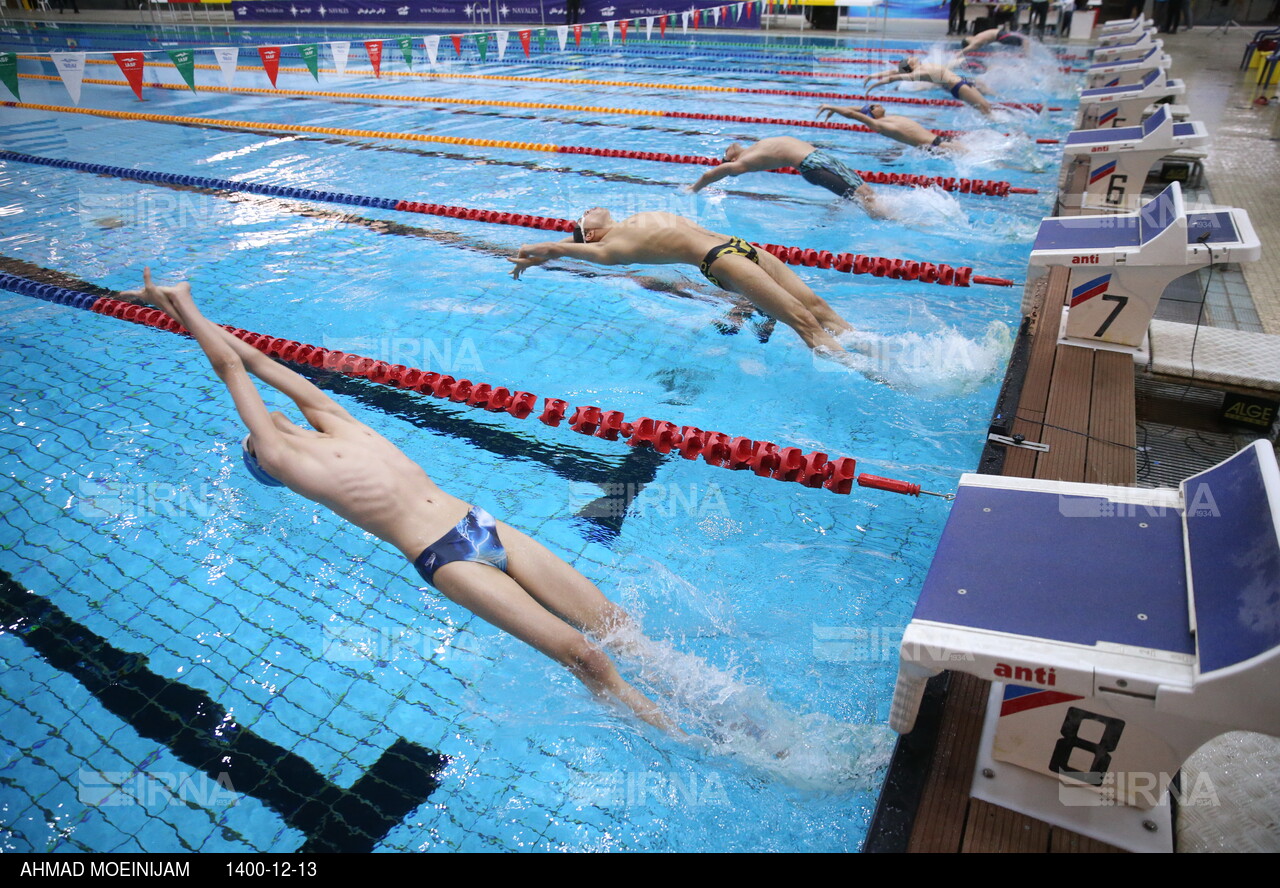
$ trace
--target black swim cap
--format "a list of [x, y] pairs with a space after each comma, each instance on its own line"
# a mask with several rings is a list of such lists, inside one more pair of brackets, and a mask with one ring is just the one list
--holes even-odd
[[573, 239], [575, 243], [585, 243], [585, 237], [581, 224], [575, 223], [573, 229]]

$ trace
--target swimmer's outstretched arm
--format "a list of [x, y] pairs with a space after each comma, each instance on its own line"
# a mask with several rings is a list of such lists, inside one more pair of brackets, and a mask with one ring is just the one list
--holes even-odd
[[271, 420], [259, 393], [249, 377], [250, 373], [292, 399], [313, 426], [322, 431], [329, 422], [335, 419], [353, 420], [349, 413], [308, 380], [280, 364], [207, 319], [195, 304], [188, 284], [184, 282], [174, 286], [161, 286], [153, 283], [148, 267], [144, 271], [144, 289], [120, 294], [125, 297], [155, 306], [186, 327], [201, 347], [211, 367], [227, 387], [239, 414], [253, 436], [255, 449], [262, 457], [262, 451], [283, 444], [282, 437]]
[[507, 259], [516, 266], [512, 271], [513, 278], [517, 280], [527, 268], [558, 258], [572, 258], [603, 265], [620, 264], [609, 247], [603, 244], [577, 243], [570, 239], [560, 241], [521, 245], [516, 257]]
[[844, 117], [852, 119], [869, 127], [879, 132], [880, 128], [880, 120], [865, 114], [855, 108], [847, 106], [839, 106], [825, 103], [819, 106], [817, 117], [821, 119], [823, 114], [827, 114], [827, 120], [834, 114], [838, 114]]
[[708, 170], [690, 187], [690, 191], [697, 192], [707, 186], [727, 177], [735, 177], [754, 170], [740, 160], [724, 162]]

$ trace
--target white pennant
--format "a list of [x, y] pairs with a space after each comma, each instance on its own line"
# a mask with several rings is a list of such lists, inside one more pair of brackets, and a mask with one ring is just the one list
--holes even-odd
[[736, 13], [736, 20], [740, 21], [743, 13], [743, 9], [744, 3], [735, 3]]
[[720, 24], [721, 8], [718, 6], [713, 8], [713, 13], [714, 21], [717, 26]]
[[682, 34], [687, 32], [689, 20], [690, 13], [687, 11], [681, 13], [681, 20]]
[[566, 44], [569, 30], [567, 25], [556, 26], [556, 30], [560, 51], [564, 51]]
[[350, 47], [350, 41], [334, 41], [329, 43], [331, 54], [333, 58], [335, 67], [339, 76], [343, 76], [348, 62]]
[[224, 87], [231, 88], [237, 72], [238, 56], [238, 47], [219, 47], [213, 49], [214, 54], [220, 68]]
[[646, 40], [650, 40], [654, 22], [653, 17], [646, 17], [645, 22]]
[[440, 35], [430, 35], [423, 37], [424, 46], [429, 60], [429, 64], [433, 66], [437, 63], [438, 50], [440, 39]]
[[509, 31], [503, 31], [495, 32], [498, 52], [498, 59], [503, 61], [509, 38]]
[[606, 32], [609, 45], [613, 44], [615, 21], [610, 20], [606, 22]]
[[64, 84], [70, 93], [73, 103], [78, 105], [80, 99], [81, 87], [84, 71], [86, 54], [82, 52], [50, 52], [50, 57], [53, 61]]

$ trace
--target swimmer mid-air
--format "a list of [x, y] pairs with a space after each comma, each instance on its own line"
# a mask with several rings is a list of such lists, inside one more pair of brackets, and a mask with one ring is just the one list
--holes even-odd
[[855, 330], [775, 256], [740, 239], [715, 233], [677, 215], [658, 211], [635, 214], [619, 222], [614, 220], [607, 209], [596, 207], [585, 212], [575, 227], [574, 236], [564, 240], [522, 245], [513, 262], [512, 276], [518, 280], [525, 270], [553, 259], [569, 258], [605, 265], [646, 264], [685, 264], [697, 266], [711, 284], [747, 298], [761, 311], [785, 323], [797, 332], [806, 345], [825, 357], [839, 358], [848, 355], [834, 336]]
[[[325, 507], [361, 529], [396, 547], [417, 569], [422, 578], [454, 602], [562, 664], [598, 697], [617, 699], [647, 723], [680, 737], [684, 734], [649, 699], [622, 678], [607, 654], [584, 633], [603, 639], [616, 652], [630, 653], [642, 639], [626, 611], [608, 600], [589, 580], [540, 544], [483, 511], [441, 490], [417, 463], [303, 377], [271, 359], [205, 318], [195, 304], [188, 285], [155, 286], [147, 269], [144, 289], [121, 295], [156, 307], [185, 326], [197, 340], [212, 368], [226, 386], [249, 433], [241, 442], [246, 469], [262, 484], [285, 487]], [[291, 398], [313, 428], [298, 426], [279, 412], [269, 412], [249, 374]]]
[[997, 28], [985, 30], [971, 37], [962, 38], [961, 47], [957, 54], [957, 58], [993, 43], [1019, 50], [1025, 50], [1031, 42], [1031, 37], [1009, 29], [1003, 25]]
[[745, 148], [736, 141], [725, 150], [723, 162], [704, 173], [689, 189], [696, 192], [723, 178], [793, 166], [809, 183], [825, 188], [842, 197], [854, 200], [873, 218], [884, 218], [885, 214], [876, 204], [874, 192], [858, 174], [827, 152], [799, 139], [786, 136], [764, 138]]
[[867, 104], [858, 108], [825, 104], [819, 106], [818, 117], [826, 114], [828, 120], [835, 113], [863, 124], [878, 134], [902, 143], [940, 153], [965, 151], [964, 146], [941, 135], [935, 134], [911, 118], [899, 115], [888, 115], [881, 104]]
[[951, 94], [953, 98], [967, 103], [985, 115], [990, 116], [992, 112], [991, 105], [979, 90], [973, 81], [962, 77], [945, 66], [932, 63], [922, 63], [917, 57], [911, 57], [902, 60], [897, 67], [867, 78], [867, 92], [886, 83], [903, 81], [929, 82], [939, 86]]

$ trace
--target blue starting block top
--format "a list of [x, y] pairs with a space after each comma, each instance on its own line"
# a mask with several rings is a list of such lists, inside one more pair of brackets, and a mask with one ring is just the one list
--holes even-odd
[[[1066, 140], [1066, 145], [1102, 145], [1132, 141], [1137, 142], [1150, 135], [1169, 118], [1168, 105], [1162, 105], [1140, 125], [1089, 130], [1077, 130], [1070, 133]], [[1197, 134], [1194, 124], [1174, 124], [1174, 137], [1190, 137]]]
[[1201, 674], [1243, 662], [1280, 645], [1280, 539], [1255, 445], [1226, 461], [1183, 482]]
[[1152, 46], [1141, 58], [1114, 62], [1099, 62], [1091, 65], [1089, 71], [1095, 73], [1103, 69], [1128, 68], [1141, 67], [1148, 63], [1152, 56], [1161, 51], [1159, 47]]
[[1171, 508], [1158, 509], [1119, 502], [1104, 497], [961, 485], [914, 614], [914, 619], [1088, 646], [1103, 642], [1185, 654], [1196, 653], [1188, 613], [1181, 511]]
[[[1162, 77], [1164, 72], [1157, 68], [1147, 74], [1140, 83], [1125, 86], [1103, 87], [1081, 90], [1081, 102], [1091, 99], [1105, 99], [1130, 93], [1136, 93], [1146, 89], [1156, 82], [1157, 78]], [[1165, 80], [1166, 86], [1173, 86], [1173, 81]]]
[[[1053, 250], [1100, 253], [1106, 251], [1134, 250], [1150, 242], [1178, 220], [1174, 190], [1172, 185], [1140, 209], [1137, 214], [1046, 218], [1042, 221], [1032, 251]], [[1226, 246], [1244, 244], [1231, 211], [1187, 214], [1187, 245]]]

